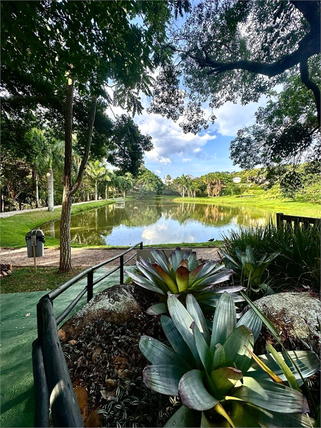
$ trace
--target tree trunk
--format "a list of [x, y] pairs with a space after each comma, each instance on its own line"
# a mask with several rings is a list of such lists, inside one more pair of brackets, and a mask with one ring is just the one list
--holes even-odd
[[39, 184], [38, 175], [35, 171], [35, 196], [36, 208], [39, 208]]
[[70, 229], [72, 198], [71, 191], [72, 187], [71, 183], [72, 163], [72, 128], [73, 106], [73, 83], [72, 79], [68, 79], [66, 99], [65, 122], [65, 150], [64, 173], [64, 184], [60, 228], [60, 257], [59, 272], [67, 272], [71, 270], [71, 244]]
[[53, 174], [53, 170], [51, 169], [49, 169], [47, 173], [48, 191], [48, 211], [54, 211], [54, 187]]
[[99, 200], [98, 199], [98, 183], [96, 179], [95, 184], [95, 201]]
[[62, 206], [60, 228], [60, 259], [59, 272], [67, 272], [71, 270], [71, 241], [70, 230], [71, 216], [72, 198], [70, 194], [66, 195], [64, 190]]
[[73, 105], [73, 87], [74, 87], [72, 79], [68, 79], [66, 102], [65, 121], [65, 154], [64, 177], [64, 187], [60, 229], [60, 259], [59, 272], [67, 272], [71, 270], [71, 244], [70, 229], [71, 215], [72, 197], [78, 189], [81, 183], [88, 159], [90, 151], [90, 147], [92, 139], [93, 129], [96, 112], [97, 97], [93, 96], [91, 100], [91, 105], [89, 117], [87, 139], [83, 157], [79, 169], [76, 181], [74, 185], [72, 185], [72, 129]]

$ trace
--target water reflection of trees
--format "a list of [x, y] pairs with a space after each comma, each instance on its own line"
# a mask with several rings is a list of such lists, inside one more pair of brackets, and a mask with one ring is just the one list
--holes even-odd
[[[179, 204], [157, 201], [140, 201], [127, 201], [124, 208], [119, 208], [115, 205], [111, 205], [98, 209], [92, 210], [72, 216], [71, 221], [71, 238], [73, 243], [88, 245], [104, 245], [106, 241], [106, 237], [110, 235], [114, 227], [122, 225], [128, 227], [135, 227], [150, 226], [157, 222], [160, 218], [176, 220], [181, 224], [193, 220], [200, 223], [202, 225], [219, 227], [231, 224], [248, 226], [258, 224], [256, 223], [264, 224], [268, 219], [268, 213], [261, 210], [257, 210], [239, 206], [222, 206], [210, 204], [206, 204], [187, 203]], [[53, 237], [59, 238], [59, 220], [53, 224], [49, 224], [44, 227], [44, 232]]]

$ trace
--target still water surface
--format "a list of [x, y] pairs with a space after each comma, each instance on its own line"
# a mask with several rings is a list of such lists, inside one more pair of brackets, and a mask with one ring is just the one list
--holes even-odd
[[[92, 210], [72, 216], [71, 221], [71, 238], [73, 243], [89, 245], [118, 245], [131, 246], [143, 240], [144, 245], [174, 243], [194, 243], [205, 242], [211, 239], [222, 239], [222, 234], [226, 234], [232, 230], [238, 230], [240, 226], [247, 227], [258, 224], [263, 225], [268, 222], [272, 212], [242, 206], [241, 199], [238, 206], [224, 206], [189, 203], [177, 203], [155, 200], [137, 200], [108, 206]], [[42, 225], [45, 236], [59, 238], [60, 221], [49, 222]]]

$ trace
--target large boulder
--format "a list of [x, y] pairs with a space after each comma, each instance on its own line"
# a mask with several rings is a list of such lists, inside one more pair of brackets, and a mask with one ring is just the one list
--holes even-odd
[[319, 353], [320, 349], [320, 340], [321, 336], [319, 326], [321, 319], [321, 302], [319, 296], [312, 295], [308, 292], [285, 292], [266, 296], [255, 301], [255, 304], [274, 325], [278, 331], [284, 343], [288, 340], [293, 343], [298, 347], [305, 349], [309, 348], [314, 350]]
[[141, 307], [131, 294], [131, 285], [116, 285], [98, 294], [80, 310], [77, 312], [59, 329], [58, 334], [60, 338], [63, 342], [76, 339], [80, 332], [87, 326], [93, 323], [96, 319], [104, 320], [111, 323], [118, 324], [134, 320], [137, 315], [141, 313]]

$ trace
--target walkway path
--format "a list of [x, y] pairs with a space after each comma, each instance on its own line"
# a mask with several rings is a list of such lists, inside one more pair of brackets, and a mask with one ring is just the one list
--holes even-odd
[[[0, 423], [1, 427], [34, 427], [34, 411], [35, 407], [32, 365], [32, 342], [37, 338], [36, 317], [36, 304], [45, 293], [43, 290], [39, 292], [0, 294], [1, 314], [1, 345], [0, 349], [1, 361], [1, 415]], [[57, 298], [54, 303], [55, 315], [61, 313], [86, 284], [85, 278]], [[109, 286], [119, 283], [119, 272], [115, 272], [98, 286], [94, 293], [104, 290]], [[87, 301], [85, 295], [73, 311], [79, 310]]]
[[[71, 248], [72, 260], [72, 265], [75, 266], [90, 267], [102, 262], [122, 253], [125, 249], [117, 248], [105, 249], [75, 248]], [[27, 248], [10, 249], [8, 248], [1, 248], [0, 259], [1, 257], [1, 263], [13, 264], [13, 268], [25, 266], [33, 266], [33, 258], [27, 258]], [[37, 258], [37, 267], [51, 267], [59, 266], [59, 262], [60, 252], [59, 248], [46, 248], [45, 246], [44, 255], [45, 256]], [[212, 260], [217, 260], [218, 258], [217, 248], [205, 247], [203, 248], [190, 248], [197, 252], [197, 257], [200, 258]], [[119, 261], [116, 259], [115, 264], [119, 265]], [[129, 252], [126, 258], [130, 256]]]

